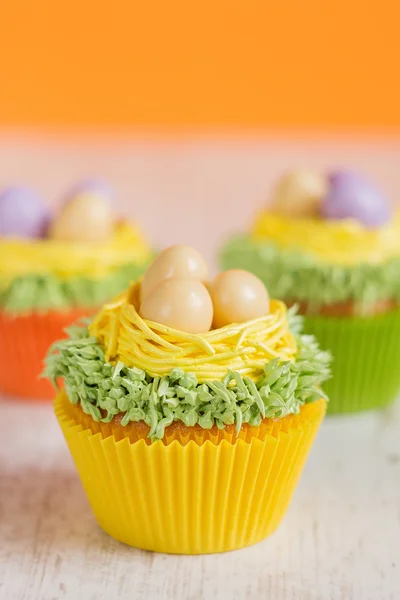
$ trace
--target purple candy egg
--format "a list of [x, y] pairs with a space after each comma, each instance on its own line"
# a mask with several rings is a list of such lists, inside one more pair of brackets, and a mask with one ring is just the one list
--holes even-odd
[[99, 179], [85, 179], [74, 184], [65, 197], [64, 200], [67, 201], [76, 196], [85, 193], [93, 193], [98, 194], [107, 198], [111, 201], [114, 201], [115, 194], [114, 190], [111, 185], [104, 181]]
[[367, 227], [373, 228], [381, 226], [388, 222], [391, 216], [391, 212], [386, 200], [373, 185], [356, 173], [349, 171], [338, 171], [330, 174], [329, 179], [329, 187], [328, 192], [322, 202], [321, 211], [322, 216], [328, 219], [337, 220], [351, 218], [358, 221]]
[[0, 195], [0, 236], [12, 236], [26, 238], [38, 238], [44, 236], [48, 226], [50, 218], [50, 214], [49, 210], [43, 203], [42, 199], [34, 192], [27, 188], [14, 186], [4, 189]]

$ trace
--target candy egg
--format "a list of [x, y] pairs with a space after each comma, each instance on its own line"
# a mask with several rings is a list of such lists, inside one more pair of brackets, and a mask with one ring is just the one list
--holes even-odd
[[264, 285], [261, 280], [251, 273], [243, 270], [229, 270], [220, 273], [211, 283], [209, 288], [214, 308], [214, 314], [213, 327], [218, 328], [233, 323], [240, 323], [263, 316], [269, 313], [269, 295]]
[[141, 306], [140, 313], [142, 318], [160, 323], [175, 329], [192, 334], [204, 333], [210, 330], [213, 317], [213, 304], [209, 293], [204, 285], [198, 281], [187, 279], [174, 279], [162, 280], [149, 292]]
[[206, 281], [208, 277], [208, 268], [201, 254], [194, 248], [184, 245], [175, 245], [166, 249], [159, 254], [151, 264], [144, 275], [141, 284], [140, 298], [142, 302], [153, 288], [161, 281], [171, 278], [189, 279], [200, 281]]
[[367, 181], [357, 174], [351, 171], [338, 171], [331, 174], [329, 178], [330, 186], [326, 196], [323, 201], [321, 208], [321, 214], [327, 219], [345, 219], [350, 218], [355, 219], [367, 227], [378, 227], [386, 223], [390, 218], [390, 209], [384, 197]]
[[100, 242], [106, 240], [112, 235], [114, 224], [113, 214], [111, 205], [107, 198], [101, 196], [96, 194], [83, 193], [74, 197], [65, 204], [58, 215], [54, 220], [50, 227], [50, 236], [55, 239], [63, 241], [74, 242]]
[[36, 238], [41, 237], [45, 234], [49, 220], [49, 211], [42, 202], [41, 198], [32, 191], [23, 187], [8, 187], [0, 195], [0, 236], [16, 236], [24, 238]]
[[327, 183], [326, 179], [321, 173], [305, 170], [295, 170], [287, 173], [281, 177], [276, 186], [272, 199], [271, 208], [277, 213], [291, 217], [314, 217], [318, 216], [321, 199], [325, 195], [327, 188]]
[[98, 179], [87, 179], [79, 181], [75, 183], [65, 196], [65, 200], [68, 201], [78, 195], [85, 193], [100, 195], [113, 201], [115, 195], [112, 186], [105, 181]]

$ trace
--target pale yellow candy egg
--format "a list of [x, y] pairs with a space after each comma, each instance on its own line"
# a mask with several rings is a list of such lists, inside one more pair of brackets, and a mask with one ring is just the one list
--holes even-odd
[[218, 328], [234, 323], [240, 323], [267, 315], [269, 312], [269, 295], [262, 281], [250, 272], [242, 270], [227, 270], [219, 274], [211, 283], [209, 288], [214, 308], [214, 314], [213, 327]]
[[144, 274], [141, 284], [140, 297], [142, 302], [153, 288], [160, 282], [167, 279], [173, 278], [197, 280], [202, 282], [208, 279], [208, 268], [201, 254], [195, 249], [189, 246], [183, 245], [174, 245], [161, 252], [155, 259]]
[[50, 237], [57, 240], [71, 242], [99, 242], [104, 241], [111, 237], [114, 226], [114, 221], [112, 208], [108, 199], [100, 195], [91, 193], [82, 193], [74, 197], [65, 204], [50, 226]]
[[210, 330], [213, 318], [213, 304], [209, 293], [204, 285], [200, 281], [171, 278], [159, 282], [146, 297], [141, 306], [140, 313], [143, 319], [157, 322], [177, 330], [193, 334], [204, 333]]
[[273, 194], [271, 204], [271, 208], [277, 213], [291, 217], [309, 217], [314, 218], [319, 215], [322, 199], [326, 195], [328, 188], [327, 178], [322, 173], [306, 170], [295, 170], [287, 173], [278, 181]]

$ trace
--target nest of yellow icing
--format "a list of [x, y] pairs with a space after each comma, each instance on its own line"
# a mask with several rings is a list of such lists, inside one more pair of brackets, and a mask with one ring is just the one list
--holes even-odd
[[354, 219], [334, 220], [333, 221], [320, 219], [288, 217], [277, 214], [271, 211], [262, 211], [256, 219], [251, 231], [251, 235], [254, 240], [267, 242], [283, 250], [296, 250], [317, 258], [321, 262], [340, 265], [375, 264], [380, 264], [400, 255], [400, 210], [398, 210], [391, 221], [385, 225], [376, 229], [367, 228]]
[[87, 276], [91, 278], [102, 277], [106, 275], [116, 268], [132, 262], [139, 263], [146, 263], [151, 257], [152, 253], [139, 228], [127, 222], [117, 224], [110, 239], [100, 243], [86, 242], [67, 242], [50, 239], [28, 240], [13, 238], [5, 238], [0, 240], [0, 288], [7, 285], [16, 278], [32, 275], [54, 275], [62, 279], [66, 279], [76, 276]]
[[186, 372], [195, 374], [199, 382], [224, 379], [228, 371], [235, 371], [254, 380], [258, 379], [268, 361], [278, 357], [283, 361], [294, 360], [297, 350], [296, 341], [289, 329], [286, 307], [284, 303], [276, 300], [271, 301], [270, 314], [244, 323], [230, 325], [201, 334], [189, 334], [152, 321], [142, 319], [137, 310], [137, 299], [139, 284], [136, 283], [114, 302], [106, 305], [95, 317], [90, 327], [90, 334], [95, 337], [104, 349], [106, 360], [114, 364], [120, 361], [128, 367], [136, 367], [142, 369], [153, 377], [168, 375], [172, 368], [179, 368]]

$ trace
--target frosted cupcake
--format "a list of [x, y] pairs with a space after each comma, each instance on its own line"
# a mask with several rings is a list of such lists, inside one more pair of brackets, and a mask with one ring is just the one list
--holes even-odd
[[2, 191], [0, 199], [0, 392], [27, 398], [51, 398], [52, 390], [47, 381], [38, 379], [43, 367], [43, 358], [50, 344], [62, 336], [64, 328], [78, 318], [90, 314], [107, 300], [123, 289], [143, 271], [151, 256], [150, 248], [137, 228], [128, 222], [118, 221], [114, 213], [113, 204], [108, 188], [93, 180], [75, 188], [64, 201], [59, 212], [53, 216], [38, 196], [24, 188], [10, 188]]
[[249, 234], [237, 236], [227, 243], [221, 252], [221, 263], [224, 268], [246, 268], [262, 279], [272, 294], [283, 298], [288, 304], [297, 303], [305, 318], [305, 331], [316, 335], [322, 347], [330, 349], [334, 357], [332, 380], [325, 386], [330, 397], [329, 412], [351, 412], [383, 406], [394, 400], [400, 389], [400, 216], [399, 210], [391, 210], [384, 198], [371, 184], [355, 173], [343, 171], [333, 173], [327, 177], [320, 174], [300, 171], [286, 174], [277, 184], [270, 207], [259, 214]]
[[114, 538], [133, 546], [160, 552], [193, 554], [228, 551], [258, 542], [274, 531], [283, 517], [326, 408], [326, 399], [319, 385], [329, 377], [329, 355], [319, 349], [314, 337], [301, 334], [301, 320], [279, 300], [270, 300], [262, 281], [246, 271], [226, 271], [207, 284], [207, 268], [201, 256], [192, 248], [177, 245], [162, 252], [139, 282], [134, 285], [97, 313], [90, 325], [70, 328], [69, 339], [57, 343], [48, 355], [46, 374], [56, 385], [62, 379], [65, 385], [56, 398], [55, 411], [95, 515], [101, 527]]

